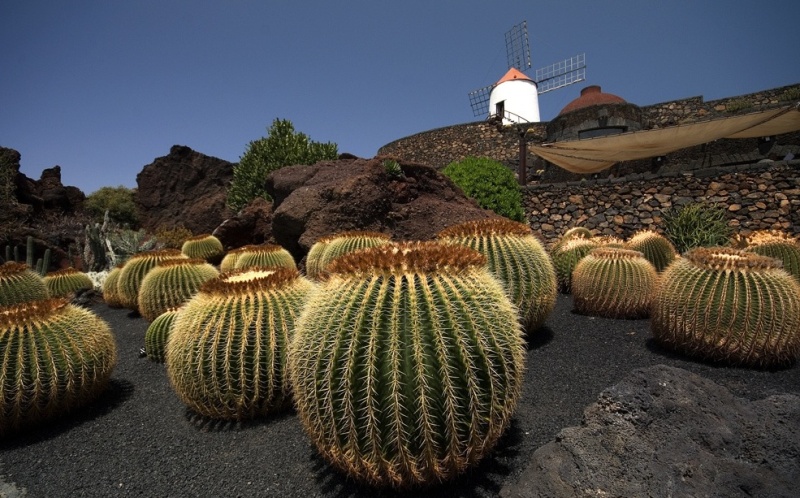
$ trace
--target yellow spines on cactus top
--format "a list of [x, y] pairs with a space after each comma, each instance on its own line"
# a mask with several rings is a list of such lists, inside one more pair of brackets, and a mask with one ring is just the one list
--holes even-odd
[[311, 248], [306, 257], [306, 273], [309, 278], [318, 279], [324, 278], [327, 273], [326, 268], [329, 263], [338, 257], [356, 250], [379, 246], [391, 243], [391, 235], [372, 231], [348, 231], [333, 234], [320, 238]]
[[188, 238], [182, 245], [181, 252], [189, 258], [196, 258], [203, 259], [212, 264], [218, 264], [224, 256], [224, 248], [220, 240], [212, 234], [203, 234]]
[[638, 251], [643, 253], [645, 258], [653, 264], [658, 272], [663, 271], [678, 256], [677, 251], [674, 246], [666, 237], [655, 231], [647, 229], [636, 231], [626, 243], [627, 248], [633, 250]]
[[250, 267], [279, 267], [291, 269], [296, 269], [296, 264], [292, 255], [284, 248], [278, 245], [272, 244], [262, 244], [258, 245], [247, 245], [230, 251], [228, 255], [234, 258], [234, 269], [242, 269]]
[[450, 479], [476, 464], [492, 449], [510, 421], [520, 394], [525, 358], [524, 341], [516, 310], [497, 279], [487, 270], [485, 256], [467, 247], [429, 242], [389, 244], [353, 252], [334, 260], [328, 267], [329, 275], [312, 295], [298, 323], [291, 349], [290, 368], [297, 410], [305, 430], [323, 457], [331, 464], [360, 481], [380, 486], [409, 487]]
[[775, 230], [766, 230], [764, 231], [757, 231], [745, 237], [746, 246], [743, 250], [761, 255], [778, 259], [783, 263], [783, 268], [800, 283], [800, 239], [787, 233]]

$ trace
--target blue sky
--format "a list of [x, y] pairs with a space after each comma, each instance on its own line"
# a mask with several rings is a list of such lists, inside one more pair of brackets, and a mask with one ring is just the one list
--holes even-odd
[[380, 147], [396, 139], [433, 128], [475, 121], [466, 93], [498, 80], [507, 71], [504, 33], [517, 23], [527, 20], [534, 70], [585, 51], [587, 60], [587, 81], [540, 96], [542, 120], [550, 120], [587, 85], [594, 84], [639, 106], [700, 95], [708, 101], [800, 82], [799, 2], [795, 0], [667, 1], [486, 1], [468, 0], [340, 1], [170, 0], [104, 1], [0, 0], [0, 144], [22, 153], [22, 172], [37, 180], [44, 168], [61, 165], [63, 184], [76, 186], [88, 194], [104, 186], [136, 187], [136, 174], [176, 143], [235, 163], [250, 141], [265, 136], [274, 118], [287, 119], [314, 140], [337, 142], [340, 151], [372, 158]]

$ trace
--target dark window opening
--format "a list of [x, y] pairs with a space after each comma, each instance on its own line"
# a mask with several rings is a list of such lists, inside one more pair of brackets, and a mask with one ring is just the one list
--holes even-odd
[[499, 116], [500, 117], [505, 117], [504, 105], [504, 101], [501, 101], [496, 103], [495, 110], [495, 115]]
[[578, 131], [579, 139], [591, 138], [610, 135], [614, 135], [626, 132], [628, 127], [621, 126], [619, 127], [610, 127], [596, 128]]

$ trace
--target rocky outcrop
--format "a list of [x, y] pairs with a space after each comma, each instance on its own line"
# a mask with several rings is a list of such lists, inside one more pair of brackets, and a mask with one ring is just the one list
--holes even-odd
[[275, 243], [272, 231], [272, 203], [261, 197], [257, 197], [235, 215], [222, 222], [212, 233], [221, 241], [226, 250], [244, 246], [250, 244]]
[[796, 497], [800, 462], [800, 396], [783, 394], [755, 401], [735, 397], [724, 387], [688, 371], [663, 365], [636, 370], [621, 382], [603, 392], [597, 401], [586, 409], [582, 426], [563, 429], [553, 441], [538, 449], [517, 483], [502, 490], [502, 497], [671, 496], [722, 496]]
[[273, 234], [277, 243], [285, 247], [300, 261], [316, 240], [325, 235], [348, 230], [367, 230], [387, 233], [397, 240], [429, 240], [445, 227], [465, 221], [497, 216], [493, 212], [482, 209], [447, 178], [429, 166], [400, 162], [402, 173], [393, 174], [384, 166], [385, 156], [371, 159], [344, 159], [322, 162], [309, 166], [289, 166], [273, 172], [267, 179], [267, 190], [274, 200], [272, 223]]
[[141, 226], [152, 232], [161, 229], [169, 229], [182, 226], [196, 234], [210, 233], [224, 220], [234, 214], [226, 205], [226, 190], [233, 176], [233, 163], [197, 152], [185, 146], [174, 145], [167, 156], [157, 158], [137, 175], [137, 192], [135, 197]]

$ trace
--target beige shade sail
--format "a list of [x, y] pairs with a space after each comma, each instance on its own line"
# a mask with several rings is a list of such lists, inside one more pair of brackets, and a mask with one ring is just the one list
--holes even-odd
[[538, 145], [529, 145], [529, 150], [548, 161], [574, 173], [594, 173], [608, 168], [617, 162], [628, 161], [660, 156], [674, 151], [724, 138], [750, 138], [777, 135], [800, 130], [800, 107], [795, 105], [780, 108], [656, 129], [637, 131], [586, 139], [549, 143]]

